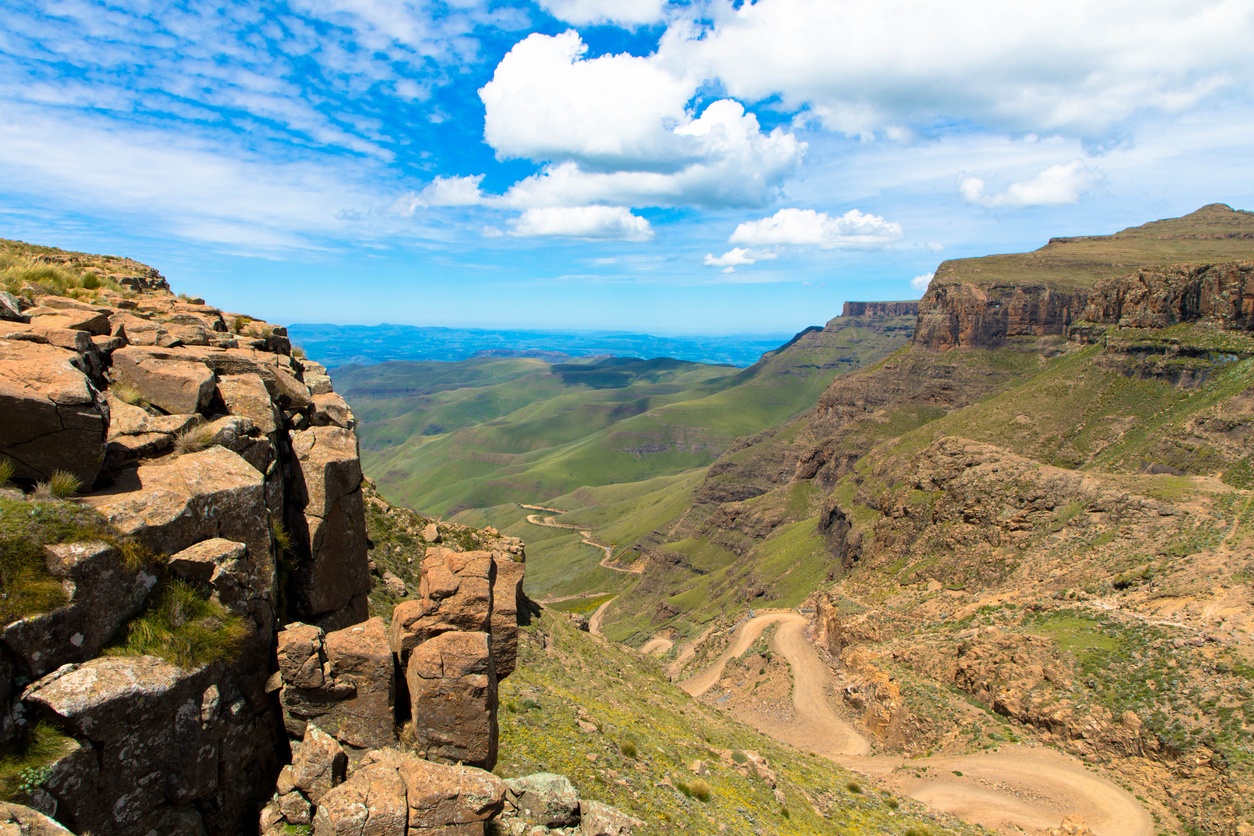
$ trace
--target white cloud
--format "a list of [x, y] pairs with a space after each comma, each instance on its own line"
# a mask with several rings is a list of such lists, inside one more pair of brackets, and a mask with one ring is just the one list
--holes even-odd
[[587, 239], [607, 239], [640, 242], [651, 240], [653, 233], [647, 219], [633, 215], [627, 208], [602, 206], [579, 206], [575, 207], [539, 207], [529, 209], [512, 224], [511, 234], [520, 237], [567, 237]]
[[774, 199], [783, 181], [797, 170], [807, 145], [780, 127], [764, 134], [756, 116], [731, 99], [712, 101], [698, 117], [685, 108], [697, 88], [693, 80], [672, 74], [657, 58], [614, 55], [584, 60], [586, 47], [575, 32], [555, 36], [533, 35], [516, 45], [498, 66], [493, 79], [479, 93], [485, 104], [485, 138], [501, 157], [520, 157], [547, 163], [543, 171], [516, 184], [506, 195], [506, 202], [519, 207], [606, 204], [629, 206], [764, 206]]
[[929, 272], [914, 277], [910, 282], [912, 288], [920, 292], [925, 292], [934, 277], [934, 272]]
[[903, 233], [900, 224], [854, 209], [837, 218], [811, 209], [784, 208], [771, 217], [739, 224], [729, 239], [731, 243], [754, 245], [801, 245], [818, 246], [825, 249], [842, 248], [879, 248], [887, 246], [900, 239]]
[[1056, 164], [1045, 169], [1028, 179], [1010, 184], [1004, 192], [993, 195], [987, 194], [985, 181], [981, 178], [972, 176], [960, 178], [959, 190], [966, 201], [986, 206], [1010, 206], [1014, 207], [1063, 205], [1077, 203], [1083, 193], [1093, 187], [1097, 181], [1097, 174], [1079, 158], [1066, 164]]
[[437, 177], [419, 192], [406, 194], [394, 204], [393, 210], [406, 217], [412, 216], [419, 207], [459, 207], [484, 205], [490, 202], [491, 198], [483, 194], [480, 187], [484, 175]]
[[666, 0], [538, 0], [540, 6], [554, 16], [564, 21], [578, 25], [609, 23], [631, 27], [662, 21]]
[[781, 0], [733, 5], [731, 0], [715, 0], [709, 12], [713, 25], [667, 44], [674, 57], [705, 78], [719, 79], [730, 96], [755, 102], [779, 95], [789, 109], [808, 108], [829, 128], [854, 135], [966, 122], [998, 130], [1045, 130], [1096, 138], [1145, 111], [1177, 112], [1219, 92], [1247, 98], [1254, 64], [1254, 5], [1242, 0], [1105, 0], [1057, 0], [1048, 4], [989, 0], [957, 0], [947, 3], [921, 3], [913, 0]]
[[736, 247], [720, 256], [716, 257], [711, 253], [706, 255], [703, 262], [707, 266], [714, 266], [724, 268], [723, 272], [728, 273], [734, 272], [735, 267], [752, 265], [761, 260], [768, 260], [778, 258], [777, 254], [768, 250], [756, 250]]

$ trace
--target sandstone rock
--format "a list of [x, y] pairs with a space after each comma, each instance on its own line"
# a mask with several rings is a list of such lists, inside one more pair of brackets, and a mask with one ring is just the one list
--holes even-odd
[[395, 674], [394, 663], [383, 621], [376, 617], [363, 623], [327, 634], [325, 641], [326, 654], [336, 682], [352, 686], [355, 696], [341, 702], [319, 721], [326, 730], [345, 743], [359, 749], [379, 748], [393, 743], [395, 723], [393, 709]]
[[292, 448], [296, 461], [293, 493], [304, 511], [308, 527], [309, 561], [299, 571], [305, 612], [311, 615], [323, 615], [354, 605], [355, 599], [363, 601], [371, 585], [368, 571], [364, 507], [360, 488], [362, 477], [355, 436], [346, 430], [333, 427], [316, 427], [292, 434]]
[[314, 396], [326, 394], [332, 392], [332, 382], [330, 377], [326, 373], [307, 372], [304, 375], [304, 382]]
[[292, 765], [292, 779], [296, 789], [305, 795], [313, 804], [318, 804], [323, 795], [344, 781], [347, 767], [347, 756], [335, 739], [311, 723], [307, 727], [302, 743], [294, 755]]
[[472, 767], [443, 765], [385, 749], [367, 754], [362, 761], [363, 769], [374, 765], [391, 767], [399, 774], [405, 784], [410, 835], [429, 833], [438, 834], [483, 833], [483, 823], [502, 812], [506, 790], [505, 784], [491, 773]]
[[439, 634], [452, 631], [486, 632], [491, 629], [490, 619], [493, 606], [492, 586], [495, 581], [495, 564], [489, 551], [456, 552], [440, 547], [429, 548], [423, 562], [418, 600], [403, 602], [396, 607], [390, 628], [391, 647], [403, 666], [407, 664], [409, 652], [417, 645]]
[[630, 836], [636, 829], [644, 828], [644, 822], [628, 815], [617, 809], [598, 801], [581, 801], [580, 832], [583, 836]]
[[333, 392], [318, 393], [313, 396], [313, 415], [312, 422], [314, 426], [332, 426], [350, 430], [355, 429], [355, 419], [352, 412], [347, 403], [341, 396]]
[[220, 376], [217, 381], [217, 391], [231, 414], [245, 417], [252, 421], [261, 433], [268, 435], [275, 433], [282, 421], [263, 379], [256, 373], [224, 376]]
[[4, 626], [0, 639], [16, 658], [23, 673], [31, 678], [37, 678], [67, 663], [82, 662], [95, 656], [142, 607], [157, 578], [139, 568], [128, 568], [118, 550], [104, 543], [76, 543], [47, 546], [47, 568], [55, 575], [65, 579], [70, 601], [48, 613], [32, 616]]
[[133, 535], [157, 553], [172, 554], [208, 539], [221, 538], [246, 544], [248, 552], [248, 574], [253, 580], [251, 593], [265, 599], [273, 593], [275, 565], [271, 552], [268, 516], [262, 476], [240, 456], [220, 446], [139, 467], [135, 470], [124, 471], [110, 489], [84, 498], [124, 534]]
[[277, 635], [277, 655], [280, 672], [285, 683], [301, 689], [317, 689], [322, 687], [325, 681], [324, 668], [326, 660], [323, 631], [315, 626], [293, 622]]
[[76, 367], [76, 354], [53, 346], [0, 338], [0, 455], [15, 462], [17, 479], [47, 480], [57, 469], [73, 473], [86, 486], [91, 486], [97, 478], [104, 458], [108, 408], [81, 369]]
[[434, 544], [442, 542], [442, 538], [437, 523], [431, 522], [424, 528], [422, 536], [427, 543]]
[[278, 808], [287, 822], [296, 825], [307, 825], [312, 822], [313, 812], [313, 807], [308, 799], [298, 791], [293, 791], [286, 794], [280, 795], [277, 801]]
[[411, 652], [406, 672], [414, 729], [415, 746], [430, 758], [463, 763], [490, 769], [495, 765], [498, 740], [497, 717], [497, 684], [489, 648], [488, 633], [445, 632], [419, 645]]
[[407, 589], [405, 582], [400, 577], [389, 571], [385, 571], [382, 577], [388, 593], [396, 597], [402, 597], [406, 595]]
[[174, 575], [207, 584], [213, 588], [213, 598], [232, 611], [242, 613], [246, 611], [249, 594], [249, 584], [247, 546], [243, 543], [220, 538], [212, 538], [176, 553], [169, 558], [167, 566]]
[[505, 678], [514, 670], [516, 665], [518, 638], [518, 616], [525, 570], [525, 564], [515, 561], [511, 555], [493, 552], [495, 572], [492, 588], [492, 609], [490, 623], [493, 657], [498, 681]]
[[137, 389], [144, 400], [168, 413], [199, 413], [206, 407], [214, 392], [216, 379], [212, 368], [197, 359], [184, 359], [175, 353], [158, 351], [138, 346], [130, 346], [113, 352], [112, 379]]
[[954, 348], [994, 348], [1004, 343], [1007, 337], [1027, 335], [1062, 335], [1073, 320], [1079, 319], [1087, 301], [1087, 294], [1082, 291], [1071, 292], [1055, 290], [1042, 284], [993, 283], [981, 285], [957, 281], [933, 281], [921, 301], [914, 343], [934, 350], [946, 350]]
[[234, 832], [255, 825], [261, 778], [276, 771], [272, 717], [252, 664], [241, 672], [221, 664], [189, 672], [154, 657], [106, 656], [55, 672], [32, 684], [23, 695], [29, 713], [51, 720], [81, 741], [90, 741], [57, 762], [44, 786], [57, 802], [58, 813], [84, 831], [132, 836], [156, 833]]
[[406, 836], [414, 831], [408, 829], [409, 821], [406, 786], [394, 766], [377, 764], [365, 766], [356, 770], [348, 781], [328, 792], [319, 804], [314, 821], [314, 836]]
[[0, 802], [0, 836], [74, 836], [71, 832], [52, 819], [39, 812], [18, 804]]
[[530, 823], [552, 828], [573, 826], [580, 823], [580, 800], [577, 790], [566, 776], [549, 773], [537, 773], [532, 775], [507, 780], [507, 804], [512, 807], [516, 816]]
[[12, 294], [5, 291], [0, 291], [0, 320], [21, 323], [28, 323], [30, 319], [22, 314], [22, 304], [18, 298]]

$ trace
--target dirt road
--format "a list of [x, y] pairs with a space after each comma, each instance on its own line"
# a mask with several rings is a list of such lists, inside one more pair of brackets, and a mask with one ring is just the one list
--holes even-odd
[[[602, 568], [629, 574], [642, 574], [645, 567], [643, 563], [639, 561], [631, 566], [623, 567], [616, 564], [613, 560], [613, 547], [605, 545], [595, 540], [590, 531], [577, 524], [558, 522], [550, 517], [543, 517], [538, 513], [532, 513], [525, 517], [526, 522], [533, 525], [544, 527], [576, 531], [581, 535], [581, 543], [600, 550], [605, 554], [599, 564]], [[519, 503], [522, 509], [558, 514], [565, 513], [561, 510], [543, 506], [523, 504]]]
[[887, 787], [972, 822], [1003, 832], [1037, 832], [1060, 825], [1065, 816], [1077, 817], [1098, 836], [1153, 836], [1153, 818], [1129, 793], [1085, 767], [1080, 761], [1044, 748], [1012, 747], [972, 755], [910, 759], [891, 756], [869, 756], [870, 742], [834, 711], [828, 694], [833, 688], [831, 672], [805, 636], [807, 618], [791, 610], [760, 613], [737, 627], [731, 646], [701, 673], [679, 684], [690, 694], [700, 696], [718, 683], [728, 662], [746, 652], [770, 624], [780, 624], [771, 646], [787, 660], [793, 672], [793, 703], [798, 718], [790, 723], [772, 722], [756, 714], [744, 717], [761, 731], [781, 741], [827, 757], [844, 766], [882, 779]]

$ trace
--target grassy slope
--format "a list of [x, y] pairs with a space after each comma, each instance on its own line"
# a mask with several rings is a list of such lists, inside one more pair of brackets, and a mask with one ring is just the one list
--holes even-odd
[[582, 487], [641, 481], [707, 466], [737, 438], [781, 422], [812, 404], [835, 375], [879, 358], [908, 337], [909, 317], [884, 327], [864, 327], [858, 320], [834, 320], [835, 326], [802, 338], [745, 370], [668, 361], [581, 361], [555, 367], [538, 360], [476, 360], [458, 364], [386, 364], [337, 372], [337, 385], [354, 406], [360, 425], [364, 464], [385, 493], [410, 506], [437, 513], [517, 502], [543, 502]]
[[1181, 218], [1163, 220], [1124, 230], [1113, 235], [1058, 239], [1033, 252], [946, 261], [938, 268], [934, 281], [942, 283], [1041, 283], [1060, 289], [1087, 288], [1100, 279], [1124, 276], [1143, 266], [1241, 260], [1254, 260], [1254, 213], [1232, 210], [1224, 205], [1210, 205]]
[[[501, 759], [495, 771], [506, 776], [549, 771], [569, 776], [584, 798], [603, 800], [646, 821], [642, 834], [681, 833], [900, 834], [976, 833], [977, 829], [927, 813], [919, 804], [860, 787], [856, 776], [820, 758], [784, 747], [689, 697], [666, 679], [655, 663], [581, 633], [557, 613], [547, 610], [521, 633], [519, 667], [501, 686]], [[731, 758], [744, 759], [747, 751], [766, 757], [785, 802], [778, 802], [767, 782]], [[682, 783], [691, 786], [697, 779], [689, 767], [698, 759], [708, 766], [709, 801], [703, 802], [676, 789]], [[597, 731], [583, 733], [576, 724], [580, 720], [597, 725]]]

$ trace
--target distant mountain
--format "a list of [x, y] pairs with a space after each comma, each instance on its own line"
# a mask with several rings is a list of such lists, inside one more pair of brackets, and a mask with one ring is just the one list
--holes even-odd
[[466, 329], [385, 324], [372, 326], [321, 324], [294, 324], [289, 329], [292, 341], [302, 347], [311, 358], [331, 368], [353, 365], [368, 365], [392, 361], [462, 361], [476, 356], [557, 358], [561, 357], [612, 356], [651, 359], [664, 357], [701, 363], [747, 367], [791, 337], [791, 333], [678, 336], [663, 336], [611, 331], [559, 331]]

